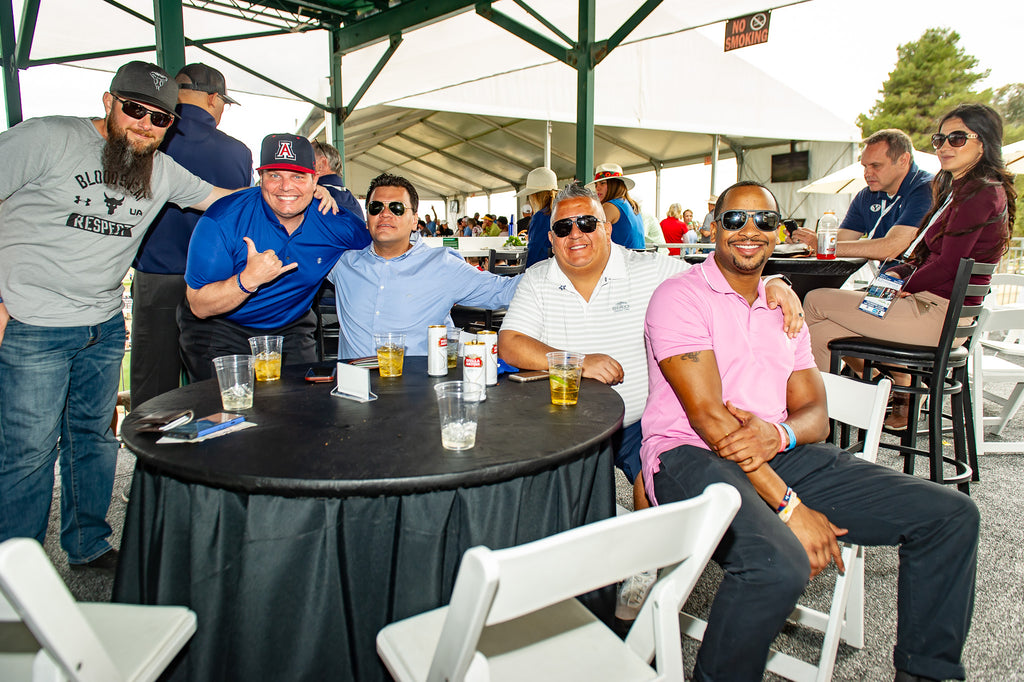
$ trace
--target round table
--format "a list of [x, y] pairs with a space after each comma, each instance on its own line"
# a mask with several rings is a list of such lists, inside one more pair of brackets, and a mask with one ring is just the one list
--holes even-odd
[[313, 679], [388, 680], [375, 652], [375, 634], [384, 624], [446, 604], [464, 551], [480, 543], [495, 548], [519, 544], [614, 515], [611, 438], [621, 425], [623, 406], [617, 392], [593, 380], [584, 380], [577, 407], [551, 406], [547, 381], [518, 384], [503, 379], [481, 406], [476, 447], [463, 453], [442, 449], [433, 384], [459, 377], [427, 377], [425, 357], [406, 358], [404, 376], [385, 380], [371, 369], [371, 389], [380, 399], [363, 404], [329, 395], [332, 385], [304, 382], [305, 365], [285, 367], [281, 381], [257, 384], [253, 408], [242, 413], [258, 426], [196, 444], [156, 444], [156, 435], [137, 431], [137, 418], [157, 410], [191, 408], [198, 417], [221, 410], [216, 381], [203, 381], [162, 395], [135, 409], [123, 423], [122, 438], [137, 457], [113, 598], [127, 603], [187, 605], [198, 613], [198, 630], [171, 679]]

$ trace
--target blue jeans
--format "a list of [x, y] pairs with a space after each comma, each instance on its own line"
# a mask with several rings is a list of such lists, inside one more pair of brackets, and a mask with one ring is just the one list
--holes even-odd
[[[960, 657], [972, 616], [980, 516], [973, 500], [953, 489], [860, 460], [830, 445], [814, 443], [775, 456], [770, 465], [808, 507], [825, 515], [833, 524], [850, 532], [841, 539], [861, 545], [899, 545], [898, 610], [894, 662], [896, 669], [935, 679], [965, 679]], [[661, 469], [653, 478], [656, 496], [660, 503], [695, 497], [711, 482], [724, 481], [736, 487], [742, 497], [741, 507], [713, 556], [726, 573], [714, 600], [694, 672], [694, 681], [761, 681], [769, 648], [808, 582], [810, 567], [805, 550], [792, 532], [765, 503], [736, 464], [698, 447], [682, 446], [661, 454]]]
[[106, 520], [113, 484], [118, 446], [110, 428], [125, 342], [125, 322], [120, 312], [100, 325], [62, 328], [27, 325], [11, 318], [0, 344], [0, 541], [13, 537], [45, 538], [54, 482], [54, 465], [59, 456], [61, 475], [61, 544], [72, 564], [86, 563], [109, 551], [110, 527]]

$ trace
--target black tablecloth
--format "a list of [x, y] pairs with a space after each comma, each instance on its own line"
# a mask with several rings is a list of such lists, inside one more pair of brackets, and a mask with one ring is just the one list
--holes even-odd
[[[124, 427], [124, 439], [139, 456], [124, 531], [114, 600], [131, 603], [187, 605], [198, 613], [198, 630], [174, 672], [174, 679], [215, 680], [388, 680], [375, 652], [375, 634], [384, 624], [448, 603], [461, 554], [472, 545], [513, 546], [614, 514], [612, 456], [608, 440], [622, 421], [621, 399], [608, 387], [586, 380], [576, 409], [549, 405], [546, 382], [489, 387], [476, 448], [462, 454], [441, 449], [436, 407], [422, 359], [407, 359], [405, 378], [372, 381], [380, 401], [363, 406], [327, 395], [330, 386], [304, 386], [300, 377], [305, 368], [287, 368], [281, 383], [257, 385], [255, 408], [247, 415], [258, 427], [201, 444], [156, 446], [153, 436], [138, 433], [130, 416]], [[155, 398], [135, 411], [140, 415], [166, 407], [195, 407], [200, 415], [217, 410], [216, 386], [204, 382]]]

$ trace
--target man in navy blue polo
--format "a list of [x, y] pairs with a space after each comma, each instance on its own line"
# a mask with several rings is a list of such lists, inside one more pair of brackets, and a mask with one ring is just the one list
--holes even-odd
[[[856, 195], [839, 229], [836, 255], [842, 257], [860, 257], [881, 260], [898, 257], [916, 237], [921, 221], [931, 205], [931, 188], [932, 174], [919, 168], [914, 161], [912, 140], [906, 133], [895, 129], [886, 129], [875, 133], [865, 140], [861, 160], [867, 187]], [[805, 229], [795, 231], [796, 239], [810, 247], [812, 254], [816, 251], [817, 241], [815, 232]]]
[[[134, 262], [131, 371], [131, 395], [133, 403], [138, 405], [155, 396], [178, 387], [182, 368], [179, 352], [179, 334], [175, 310], [186, 294], [184, 276], [189, 240], [202, 212], [167, 203], [151, 227]], [[193, 63], [181, 68], [175, 79], [179, 86], [176, 124], [168, 132], [160, 149], [189, 171], [217, 187], [249, 187], [252, 183], [252, 155], [246, 144], [216, 129], [227, 104], [238, 104], [227, 94], [224, 76], [219, 71], [201, 63]]]
[[314, 152], [308, 139], [290, 134], [276, 134], [265, 137], [261, 148], [260, 187], [240, 191], [211, 207], [198, 222], [190, 242], [185, 276], [187, 300], [178, 307], [181, 351], [190, 381], [213, 377], [212, 359], [222, 355], [250, 353], [247, 338], [259, 335], [283, 335], [283, 363], [311, 362], [316, 359], [314, 338], [315, 318], [310, 305], [321, 283], [345, 250], [363, 248], [371, 242], [364, 222], [347, 210], [323, 214], [311, 203], [317, 187]]
[[316, 162], [316, 171], [318, 175], [318, 184], [326, 188], [334, 198], [339, 207], [344, 208], [348, 210], [365, 221], [365, 217], [358, 199], [345, 187], [342, 176], [343, 166], [340, 153], [337, 148], [332, 145], [313, 140], [312, 141]]

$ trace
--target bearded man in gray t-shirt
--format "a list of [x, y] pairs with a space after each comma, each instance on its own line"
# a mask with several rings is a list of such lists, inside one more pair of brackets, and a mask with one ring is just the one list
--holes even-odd
[[54, 465], [59, 455], [61, 467], [61, 542], [72, 565], [112, 569], [117, 557], [107, 541], [111, 530], [105, 519], [112, 491], [117, 445], [110, 427], [125, 342], [124, 320], [120, 310], [123, 278], [150, 223], [166, 201], [201, 210], [232, 191], [213, 187], [156, 150], [174, 116], [178, 85], [158, 65], [132, 61], [119, 69], [103, 99], [105, 119], [47, 117], [23, 122], [0, 135], [0, 359], [0, 541], [19, 536], [44, 540], [53, 488]]

